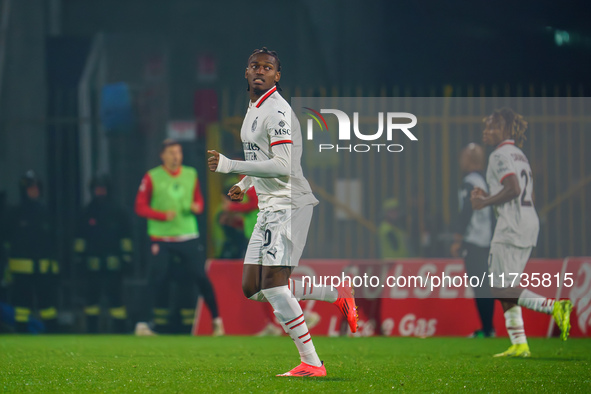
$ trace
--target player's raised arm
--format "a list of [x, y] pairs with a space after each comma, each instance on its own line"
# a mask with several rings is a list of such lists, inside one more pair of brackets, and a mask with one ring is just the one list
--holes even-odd
[[272, 150], [274, 157], [268, 160], [257, 162], [232, 160], [215, 151], [207, 151], [212, 155], [208, 160], [209, 169], [215, 172], [240, 174], [264, 178], [275, 178], [283, 176], [289, 176], [291, 169], [290, 161], [291, 153], [291, 144], [286, 144], [273, 145]]
[[210, 154], [213, 155], [208, 158], [208, 166], [210, 171], [215, 172], [217, 171], [217, 169], [219, 162], [220, 155], [217, 151], [213, 150], [209, 150], [206, 152]]

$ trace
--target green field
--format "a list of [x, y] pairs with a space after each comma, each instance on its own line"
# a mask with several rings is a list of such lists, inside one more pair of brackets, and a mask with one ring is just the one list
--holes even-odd
[[298, 392], [314, 390], [321, 392], [359, 391], [364, 392], [394, 390], [432, 392], [445, 391], [524, 392], [589, 392], [591, 388], [591, 339], [570, 339], [565, 344], [556, 339], [529, 339], [533, 357], [529, 359], [495, 359], [491, 354], [505, 350], [509, 343], [507, 338], [485, 339], [441, 338], [313, 338], [320, 357], [325, 361], [328, 376], [324, 378], [277, 378], [274, 374], [286, 372], [299, 363], [297, 352], [290, 338], [224, 337], [219, 338], [178, 336], [143, 337], [123, 336], [30, 336], [0, 335], [0, 391], [73, 392], [88, 391], [151, 392], [270, 392]]

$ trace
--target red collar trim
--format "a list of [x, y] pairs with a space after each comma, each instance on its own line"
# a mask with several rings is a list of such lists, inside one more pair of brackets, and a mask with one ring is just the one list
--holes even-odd
[[505, 145], [515, 145], [515, 144], [514, 140], [506, 140], [502, 142], [495, 148], [495, 150], [500, 148], [501, 147]]
[[259, 108], [267, 98], [275, 92], [277, 91], [277, 87], [275, 86], [268, 91], [260, 98], [259, 99], [256, 104], [256, 108]]
[[163, 165], [162, 166], [168, 174], [169, 174], [174, 177], [178, 176], [181, 172], [182, 168], [182, 166], [180, 167], [175, 171], [170, 171], [168, 168]]

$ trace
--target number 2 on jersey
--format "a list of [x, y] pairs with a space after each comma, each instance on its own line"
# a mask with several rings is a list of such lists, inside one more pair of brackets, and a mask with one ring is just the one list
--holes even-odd
[[526, 200], [527, 194], [527, 188], [529, 181], [532, 177], [532, 173], [530, 172], [528, 178], [528, 174], [524, 168], [520, 174], [522, 178], [525, 178], [525, 186], [524, 186], [520, 201], [521, 201], [521, 206], [527, 207], [531, 207], [533, 205], [531, 201], [532, 200]]

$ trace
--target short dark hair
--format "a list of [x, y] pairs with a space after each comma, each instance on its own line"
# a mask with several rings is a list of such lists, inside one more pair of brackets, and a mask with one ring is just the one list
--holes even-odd
[[163, 153], [168, 147], [178, 145], [180, 146], [182, 144], [176, 140], [169, 138], [168, 138], [164, 140], [161, 145], [160, 153]]
[[277, 65], [277, 70], [281, 72], [281, 62], [276, 51], [268, 50], [267, 46], [262, 48], [263, 49], [255, 49], [248, 58], [247, 67], [250, 62], [250, 59], [254, 56], [258, 54], [267, 54], [275, 58]]
[[[276, 51], [269, 50], [267, 47], [262, 47], [262, 49], [255, 49], [251, 54], [248, 59], [247, 64], [247, 69], [250, 63], [250, 59], [254, 56], [260, 54], [266, 54], [271, 56], [275, 59], [277, 66], [277, 71], [280, 72], [281, 70], [281, 62]], [[275, 85], [278, 91], [282, 91], [282, 90], [278, 82]], [[250, 90], [250, 86], [247, 86], [247, 90]]]

